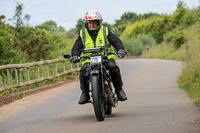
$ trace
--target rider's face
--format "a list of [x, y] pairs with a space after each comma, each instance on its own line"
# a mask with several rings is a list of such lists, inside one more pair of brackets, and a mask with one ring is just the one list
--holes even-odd
[[97, 21], [90, 21], [89, 20], [88, 25], [89, 30], [96, 30], [97, 28]]

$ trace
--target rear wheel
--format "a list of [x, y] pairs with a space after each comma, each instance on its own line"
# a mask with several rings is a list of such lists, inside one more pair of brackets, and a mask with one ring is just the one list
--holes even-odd
[[93, 75], [91, 79], [92, 94], [93, 102], [94, 109], [95, 115], [98, 121], [103, 121], [105, 117], [105, 102], [104, 97], [100, 89], [101, 84], [100, 86], [100, 84], [98, 75]]

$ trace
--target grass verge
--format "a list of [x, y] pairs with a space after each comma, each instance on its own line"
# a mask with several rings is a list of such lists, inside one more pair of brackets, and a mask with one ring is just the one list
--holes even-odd
[[178, 83], [179, 87], [188, 93], [189, 97], [190, 95], [194, 102], [197, 106], [200, 106], [200, 37], [199, 26], [200, 24], [195, 24], [183, 30], [185, 36], [188, 41], [187, 43], [183, 45], [178, 49], [177, 49], [171, 44], [163, 43], [159, 45], [155, 46], [154, 46], [148, 51], [143, 52], [141, 58], [152, 58], [169, 59], [176, 60], [185, 61], [185, 65], [182, 73], [179, 78]]

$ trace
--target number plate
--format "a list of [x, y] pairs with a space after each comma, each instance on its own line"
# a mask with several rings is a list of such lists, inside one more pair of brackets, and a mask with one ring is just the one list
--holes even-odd
[[101, 63], [102, 58], [100, 57], [102, 56], [97, 56], [93, 57], [90, 57], [90, 62], [94, 64]]

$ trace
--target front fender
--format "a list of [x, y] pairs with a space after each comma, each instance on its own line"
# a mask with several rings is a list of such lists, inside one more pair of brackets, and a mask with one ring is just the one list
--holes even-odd
[[99, 70], [92, 70], [91, 72], [91, 76], [94, 75], [99, 75]]

